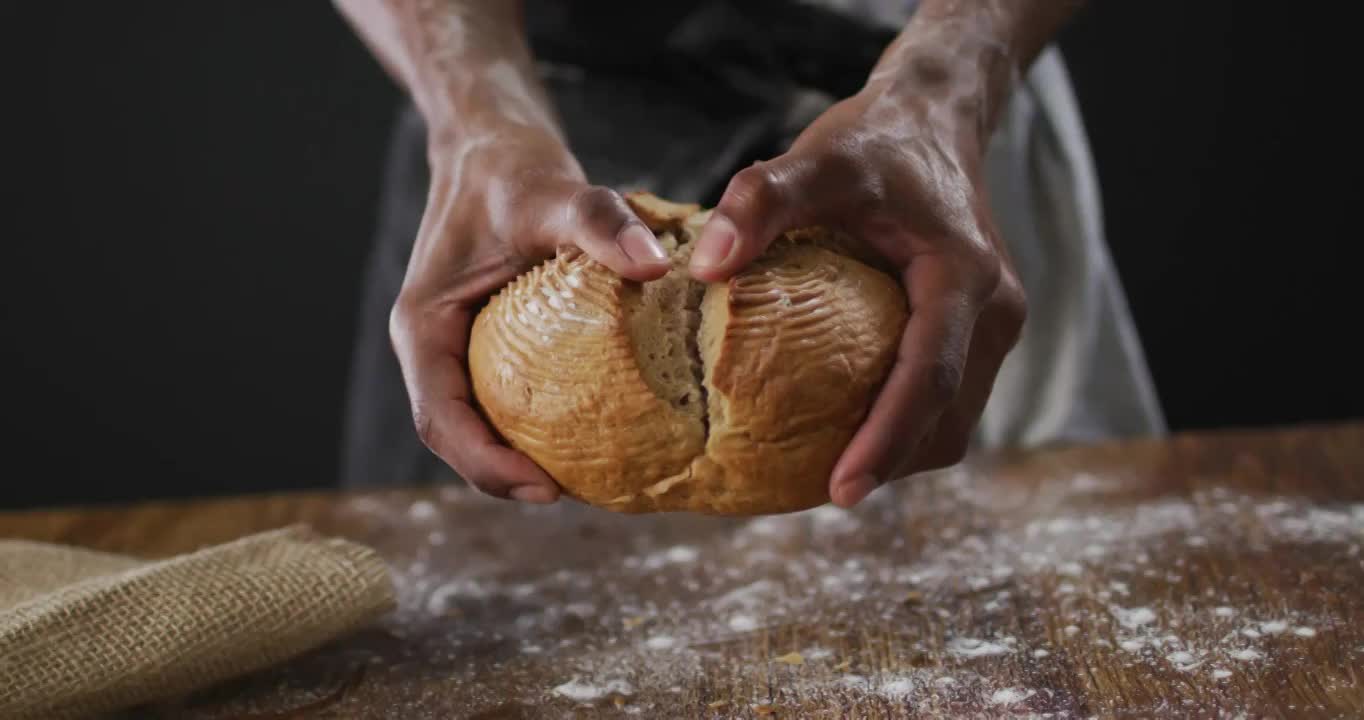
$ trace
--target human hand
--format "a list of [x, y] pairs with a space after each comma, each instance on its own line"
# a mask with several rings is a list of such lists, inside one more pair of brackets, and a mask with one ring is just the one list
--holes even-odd
[[948, 466], [962, 459], [1006, 354], [1017, 342], [1026, 313], [1024, 293], [990, 214], [982, 174], [982, 133], [969, 103], [944, 102], [942, 95], [894, 83], [871, 84], [862, 92], [833, 106], [800, 135], [785, 154], [742, 170], [732, 180], [701, 235], [691, 260], [692, 275], [707, 282], [725, 281], [757, 256], [783, 231], [817, 224], [840, 229], [886, 260], [897, 271], [907, 294], [911, 313], [894, 364], [869, 413], [836, 464], [830, 479], [830, 498], [843, 508], [855, 505], [880, 484], [916, 472]]
[[671, 263], [649, 230], [616, 192], [587, 183], [578, 164], [553, 134], [524, 128], [508, 128], [496, 134], [496, 142], [473, 139], [431, 151], [431, 190], [402, 288], [391, 315], [390, 332], [409, 396], [416, 430], [423, 443], [468, 482], [490, 495], [536, 503], [554, 502], [560, 489], [530, 458], [500, 443], [472, 405], [467, 366], [467, 349], [473, 317], [481, 302], [537, 262], [554, 255], [557, 248], [572, 245], [624, 277], [645, 282], [663, 276]]

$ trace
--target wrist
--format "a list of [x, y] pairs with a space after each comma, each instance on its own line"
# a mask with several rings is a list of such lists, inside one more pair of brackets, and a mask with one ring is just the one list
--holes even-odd
[[567, 153], [566, 141], [551, 109], [528, 94], [517, 93], [489, 92], [480, 87], [439, 92], [434, 98], [429, 94], [417, 105], [426, 126], [428, 152], [434, 160], [437, 156], [456, 154], [495, 140], [509, 146], [531, 146], [554, 149]]
[[943, 18], [916, 18], [887, 50], [863, 90], [886, 103], [915, 106], [938, 126], [947, 128], [983, 148], [996, 126], [1002, 110], [1019, 81], [1018, 63], [1011, 48], [1003, 19], [985, 9], [974, 13]]
[[582, 179], [583, 171], [561, 136], [547, 128], [506, 123], [499, 125], [462, 129], [458, 131], [438, 131], [430, 133], [428, 143], [428, 160], [433, 174], [455, 176], [476, 182], [494, 178], [511, 181], [519, 177], [543, 176]]

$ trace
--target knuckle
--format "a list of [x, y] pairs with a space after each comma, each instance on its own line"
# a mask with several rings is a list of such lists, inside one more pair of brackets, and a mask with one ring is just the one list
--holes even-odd
[[999, 286], [1003, 275], [1003, 267], [998, 255], [988, 243], [981, 239], [970, 243], [967, 262], [971, 280], [969, 286], [976, 301], [983, 302], [991, 297]]
[[435, 452], [437, 441], [435, 428], [430, 415], [419, 405], [414, 405], [411, 410], [412, 420], [416, 435], [420, 442], [429, 450]]
[[581, 222], [593, 228], [614, 229], [628, 220], [628, 211], [623, 199], [614, 190], [601, 186], [589, 186], [579, 191], [573, 199], [574, 209]]
[[957, 284], [965, 295], [978, 307], [986, 305], [995, 294], [1005, 274], [1003, 264], [998, 254], [988, 241], [971, 231], [964, 231], [957, 236], [957, 253], [954, 267]]
[[785, 181], [772, 162], [758, 162], [738, 172], [731, 181], [726, 196], [732, 203], [764, 209], [773, 207], [781, 203], [785, 193]]
[[389, 331], [390, 341], [400, 360], [406, 361], [410, 354], [431, 341], [439, 334], [442, 326], [449, 322], [449, 311], [455, 309], [453, 305], [438, 298], [419, 297], [414, 293], [403, 290], [389, 312]]
[[1011, 273], [1006, 273], [1001, 279], [999, 288], [996, 293], [995, 311], [1000, 321], [1012, 340], [1016, 340], [1026, 322], [1028, 314], [1028, 303], [1026, 295], [1019, 280]]
[[391, 308], [389, 315], [389, 330], [390, 340], [395, 344], [399, 344], [411, 335], [416, 319], [420, 313], [416, 303], [408, 297], [400, 295]]

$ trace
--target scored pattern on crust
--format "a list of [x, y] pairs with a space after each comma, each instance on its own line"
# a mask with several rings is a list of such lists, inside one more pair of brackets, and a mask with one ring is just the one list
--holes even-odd
[[[813, 244], [783, 244], [775, 248], [729, 284], [727, 293], [717, 293], [705, 311], [719, 334], [705, 359], [712, 417], [706, 456], [718, 466], [716, 487], [706, 493], [738, 512], [801, 509], [826, 502], [828, 478], [843, 448], [857, 428], [875, 387], [889, 367], [906, 317], [900, 311], [904, 295], [892, 279], [841, 254]], [[735, 482], [754, 474], [755, 467], [764, 475], [760, 482]]]
[[[470, 344], [470, 370], [475, 397], [489, 419], [511, 446], [525, 453], [555, 477], [602, 476], [664, 476], [681, 471], [703, 445], [701, 422], [693, 418], [694, 428], [655, 395], [642, 378], [628, 334], [621, 300], [623, 280], [582, 253], [565, 253], [523, 274], [495, 296], [475, 321]], [[694, 442], [679, 442], [688, 434], [697, 436]], [[571, 482], [564, 489], [572, 493]]]
[[[816, 394], [800, 386], [813, 368], [852, 384], [857, 384], [856, 370], [867, 364], [860, 358], [849, 358], [849, 353], [860, 353], [854, 333], [859, 318], [849, 318], [849, 313], [856, 310], [836, 303], [840, 267], [825, 253], [814, 249], [796, 247], [758, 264], [753, 270], [735, 279], [729, 286], [729, 322], [725, 332], [726, 343], [716, 369], [718, 388], [734, 401], [739, 398], [749, 399], [763, 391], [765, 383], [744, 383], [745, 377], [776, 377], [778, 373], [793, 386], [788, 393], [767, 400], [785, 406], [782, 423], [748, 433], [755, 440], [777, 440], [783, 437], [803, 434], [811, 423], [826, 421], [831, 409], [829, 403], [847, 395], [820, 392], [818, 402], [803, 401]], [[793, 354], [806, 355], [810, 361], [778, 368], [783, 357]], [[828, 359], [836, 360], [835, 367], [828, 367]]]

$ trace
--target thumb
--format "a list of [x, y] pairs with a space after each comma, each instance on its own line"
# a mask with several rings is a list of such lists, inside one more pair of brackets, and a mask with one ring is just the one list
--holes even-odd
[[654, 280], [666, 274], [671, 266], [669, 255], [657, 240], [654, 234], [634, 213], [619, 193], [606, 187], [580, 184], [557, 189], [539, 220], [540, 232], [534, 233], [546, 254], [552, 254], [555, 248], [570, 245], [577, 246], [589, 256], [624, 277], [638, 281]]
[[789, 153], [771, 161], [759, 162], [739, 172], [733, 177], [700, 234], [690, 259], [690, 271], [693, 277], [706, 282], [720, 282], [726, 280], [764, 252], [774, 239], [783, 232], [807, 223], [816, 210], [805, 192], [812, 172], [812, 165]]

